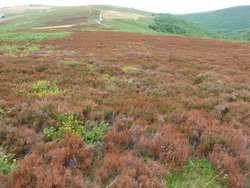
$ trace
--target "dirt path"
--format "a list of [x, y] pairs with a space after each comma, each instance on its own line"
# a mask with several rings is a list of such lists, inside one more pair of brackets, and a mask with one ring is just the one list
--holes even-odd
[[111, 28], [111, 26], [107, 25], [102, 23], [103, 19], [103, 10], [102, 9], [98, 9], [93, 7], [89, 7], [95, 10], [101, 11], [100, 12], [99, 19], [97, 20], [95, 20], [97, 24], [98, 24], [105, 27]]
[[62, 25], [54, 26], [42, 27], [32, 28], [35, 29], [39, 29], [37, 30], [42, 29], [51, 29], [64, 28], [68, 28], [76, 26], [76, 24], [73, 24], [69, 25]]

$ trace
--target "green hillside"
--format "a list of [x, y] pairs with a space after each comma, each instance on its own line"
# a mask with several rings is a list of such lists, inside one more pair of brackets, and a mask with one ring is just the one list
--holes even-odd
[[200, 13], [183, 15], [179, 17], [181, 17], [185, 19], [214, 30], [234, 30], [250, 28], [250, 6], [240, 6], [238, 7], [234, 7], [215, 11]]
[[198, 25], [206, 27], [216, 32], [221, 35], [224, 35], [224, 38], [230, 39], [243, 40], [248, 40], [249, 42], [250, 34], [249, 36], [250, 22], [250, 6], [240, 6], [236, 7], [228, 8], [225, 9], [207, 12], [191, 14], [183, 15], [179, 15], [179, 17], [191, 22], [198, 24]]
[[172, 15], [168, 14], [160, 14], [156, 16], [154, 20], [154, 24], [150, 25], [149, 27], [159, 32], [174, 34], [187, 36], [204, 37], [216, 37], [216, 34], [211, 31], [210, 31], [192, 23], [184, 20]]
[[89, 30], [121, 31], [124, 32], [134, 32], [154, 34], [169, 34], [190, 36], [203, 37], [214, 37], [213, 33], [203, 29], [198, 26], [183, 20], [175, 16], [167, 14], [154, 14], [139, 10], [114, 6], [106, 6], [102, 5], [96, 6], [66, 7], [58, 7], [38, 6], [32, 5], [34, 6], [27, 6], [14, 8], [0, 9], [0, 14], [4, 14], [6, 17], [0, 21], [0, 31], [36, 29], [63, 29], [68, 28], [72, 29]]

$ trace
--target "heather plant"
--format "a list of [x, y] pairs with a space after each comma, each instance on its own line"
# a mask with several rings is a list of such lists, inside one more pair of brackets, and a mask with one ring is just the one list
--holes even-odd
[[35, 83], [33, 83], [31, 87], [34, 92], [39, 96], [42, 97], [52, 95], [58, 94], [60, 91], [56, 83], [51, 81], [41, 80]]
[[60, 139], [63, 137], [64, 133], [69, 132], [73, 134], [82, 136], [85, 140], [86, 143], [91, 144], [97, 144], [101, 142], [105, 134], [108, 129], [108, 124], [103, 121], [101, 122], [96, 126], [89, 126], [88, 124], [84, 124], [83, 122], [78, 120], [76, 116], [72, 114], [64, 114], [58, 117], [61, 122], [61, 126], [59, 128], [55, 128], [53, 127], [44, 129], [44, 135], [49, 138], [56, 139]]

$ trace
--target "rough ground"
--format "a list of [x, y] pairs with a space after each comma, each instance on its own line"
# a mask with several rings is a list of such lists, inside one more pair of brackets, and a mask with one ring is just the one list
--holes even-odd
[[[136, 187], [166, 187], [165, 180], [174, 171], [181, 171], [185, 163], [191, 158], [209, 159], [218, 174], [215, 178], [231, 187], [249, 188], [250, 119], [250, 43], [237, 43], [182, 37], [175, 37], [105, 32], [85, 32], [81, 31], [62, 39], [47, 40], [40, 42], [32, 41], [27, 44], [39, 45], [41, 50], [23, 55], [19, 53], [11, 54], [1, 54], [0, 59], [0, 104], [7, 112], [0, 117], [0, 143], [7, 152], [14, 154], [20, 169], [7, 176], [0, 175], [0, 187]], [[109, 126], [102, 140], [96, 144], [87, 144], [87, 140], [78, 136], [65, 134], [59, 141], [46, 137], [43, 132], [45, 128], [58, 127], [62, 126], [57, 116], [67, 113], [74, 113], [78, 119], [86, 124], [96, 125], [103, 121], [107, 122]], [[55, 81], [60, 90], [57, 94], [43, 96], [35, 94], [32, 89], [32, 84], [42, 80]], [[24, 45], [28, 42], [1, 42], [7, 44]]]

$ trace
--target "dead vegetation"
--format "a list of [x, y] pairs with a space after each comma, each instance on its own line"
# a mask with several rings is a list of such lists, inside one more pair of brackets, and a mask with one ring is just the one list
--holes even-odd
[[[208, 159], [213, 165], [219, 175], [215, 177], [230, 187], [246, 188], [250, 186], [249, 177], [249, 140], [250, 106], [249, 102], [250, 50], [244, 43], [236, 43], [181, 37], [154, 36], [123, 33], [89, 32], [78, 32], [64, 39], [45, 40], [38, 43], [42, 46], [55, 46], [48, 54], [41, 51], [24, 56], [0, 54], [0, 143], [6, 153], [12, 153], [17, 161], [19, 167], [8, 175], [0, 174], [0, 187], [32, 187], [166, 187], [166, 180], [174, 171], [178, 172], [182, 171], [186, 162], [191, 158]], [[87, 136], [75, 133], [73, 127], [59, 139], [49, 139], [43, 134], [46, 128], [63, 126], [59, 118], [61, 114], [73, 114], [81, 124], [86, 125], [86, 130], [94, 130], [102, 121], [108, 123], [108, 129], [99, 143], [93, 144], [87, 143]], [[22, 45], [21, 42], [4, 42], [5, 45], [9, 44]], [[31, 89], [39, 83], [38, 91]], [[55, 83], [56, 89], [46, 83]], [[72, 125], [67, 123], [66, 128]]]

